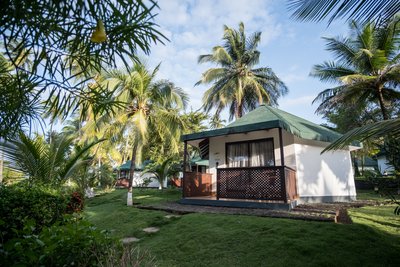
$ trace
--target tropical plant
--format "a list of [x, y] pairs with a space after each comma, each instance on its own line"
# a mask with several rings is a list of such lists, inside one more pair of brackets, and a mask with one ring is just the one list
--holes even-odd
[[122, 123], [128, 126], [127, 130], [132, 140], [132, 151], [129, 181], [129, 192], [132, 193], [132, 185], [134, 174], [135, 162], [140, 162], [142, 153], [143, 147], [147, 142], [150, 135], [149, 129], [160, 138], [162, 142], [169, 141], [171, 150], [178, 151], [180, 140], [180, 135], [183, 125], [179, 112], [185, 107], [188, 100], [186, 93], [180, 88], [168, 81], [154, 81], [159, 67], [158, 65], [153, 71], [149, 71], [142, 63], [139, 62], [128, 68], [126, 72], [118, 70], [112, 70], [107, 73], [105, 77], [107, 82], [114, 88], [117, 94], [117, 99], [122, 103], [126, 103], [126, 107], [117, 111], [114, 120]]
[[[34, 1], [8, 0], [3, 3], [0, 12], [0, 34], [2, 38], [2, 46], [1, 52], [12, 67], [16, 78], [8, 81], [0, 79], [1, 96], [7, 91], [7, 95], [13, 102], [7, 101], [8, 105], [0, 105], [2, 118], [0, 137], [8, 137], [9, 133], [22, 128], [27, 125], [32, 126], [31, 120], [35, 119], [37, 100], [43, 98], [45, 108], [58, 116], [65, 118], [79, 106], [92, 105], [99, 114], [111, 110], [114, 103], [108, 90], [87, 91], [86, 85], [92, 77], [93, 68], [99, 72], [104, 67], [116, 66], [116, 62], [121, 59], [128, 66], [126, 59], [133, 58], [135, 61], [137, 51], [141, 50], [146, 54], [150, 53], [151, 44], [167, 40], [163, 34], [158, 30], [154, 20], [157, 3], [153, 1], [118, 0], [114, 1], [83, 1], [79, 0], [65, 1], [56, 1], [38, 0]], [[14, 124], [2, 122], [11, 122], [17, 113], [22, 114]], [[11, 92], [16, 92], [20, 95], [12, 98]], [[30, 64], [20, 64], [22, 59]], [[78, 76], [83, 78], [77, 81]]]
[[362, 1], [340, 0], [288, 0], [288, 9], [293, 11], [292, 18], [303, 21], [320, 21], [329, 17], [328, 24], [337, 19], [345, 18], [348, 20], [354, 20], [362, 24], [375, 20], [380, 21], [384, 23], [391, 19], [394, 15], [400, 12], [400, 3], [396, 0], [368, 0]]
[[218, 67], [209, 69], [202, 74], [202, 79], [195, 85], [213, 83], [212, 87], [207, 90], [203, 97], [203, 103], [204, 109], [208, 112], [214, 107], [218, 116], [224, 108], [229, 107], [230, 119], [234, 117], [239, 118], [246, 112], [255, 109], [259, 104], [266, 103], [272, 105], [277, 105], [277, 100], [288, 92], [288, 90], [284, 83], [275, 75], [271, 68], [266, 67], [258, 68], [252, 68], [259, 63], [260, 52], [257, 49], [261, 36], [261, 32], [256, 32], [247, 37], [245, 33], [244, 25], [241, 21], [237, 30], [224, 26], [223, 46], [214, 46], [212, 54], [201, 55], [198, 60], [199, 63], [209, 62], [218, 65]]
[[177, 170], [176, 169], [176, 165], [173, 161], [173, 158], [166, 158], [156, 163], [152, 163], [146, 166], [144, 170], [144, 173], [150, 173], [154, 174], [156, 178], [159, 183], [159, 189], [161, 190], [166, 180], [176, 174]]
[[365, 125], [361, 127], [354, 128], [354, 129], [348, 132], [325, 148], [323, 152], [330, 150], [341, 149], [345, 147], [355, 141], [361, 141], [373, 139], [377, 139], [385, 136], [389, 134], [393, 138], [400, 138], [400, 119], [399, 118], [395, 119], [392, 119], [378, 122]]
[[65, 182], [70, 177], [85, 163], [86, 152], [93, 146], [102, 140], [91, 143], [83, 147], [78, 147], [71, 153], [72, 138], [59, 135], [51, 139], [52, 143], [47, 143], [43, 137], [38, 135], [32, 139], [27, 136], [23, 133], [20, 133], [19, 138], [11, 141], [0, 143], [0, 148], [5, 152], [5, 158], [15, 163], [15, 168], [21, 170], [27, 177], [30, 184], [35, 184], [59, 185]]
[[216, 129], [224, 127], [224, 123], [226, 122], [225, 120], [221, 120], [220, 116], [218, 115], [220, 114], [214, 114], [210, 119], [210, 128], [212, 129]]
[[324, 62], [323, 64], [315, 65], [311, 75], [318, 78], [322, 81], [339, 83], [339, 86], [326, 89], [315, 98], [314, 102], [321, 102], [316, 112], [322, 112], [326, 110], [333, 109], [338, 106], [347, 104], [362, 105], [369, 103], [377, 104], [380, 109], [383, 119], [387, 120], [391, 116], [388, 111], [389, 104], [396, 100], [400, 99], [400, 93], [398, 89], [400, 82], [400, 56], [398, 48], [399, 46], [400, 16], [394, 19], [385, 27], [376, 27], [372, 22], [361, 28], [357, 23], [351, 23], [352, 34], [350, 38], [324, 38], [327, 42], [327, 50], [332, 52], [337, 59], [335, 62]]

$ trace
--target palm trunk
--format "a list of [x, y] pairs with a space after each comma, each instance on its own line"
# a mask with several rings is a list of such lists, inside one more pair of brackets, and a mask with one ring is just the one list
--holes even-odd
[[389, 118], [384, 102], [382, 91], [382, 87], [381, 86], [377, 88], [378, 92], [378, 96], [379, 104], [381, 109], [382, 115], [384, 120], [388, 120]]
[[101, 158], [99, 155], [98, 162], [98, 186], [101, 186]]
[[133, 184], [134, 172], [135, 168], [136, 154], [136, 144], [134, 144], [132, 149], [132, 153], [130, 169], [129, 176], [128, 193], [127, 204], [128, 206], [132, 206], [133, 204], [132, 190]]
[[4, 183], [3, 182], [3, 167], [4, 161], [3, 156], [3, 152], [4, 151], [0, 150], [0, 184]]
[[[236, 94], [236, 112], [236, 119], [241, 118], [243, 114], [243, 108], [242, 97], [238, 96], [238, 94]], [[242, 90], [242, 83], [240, 79], [238, 81], [238, 88], [241, 93], [243, 93]]]

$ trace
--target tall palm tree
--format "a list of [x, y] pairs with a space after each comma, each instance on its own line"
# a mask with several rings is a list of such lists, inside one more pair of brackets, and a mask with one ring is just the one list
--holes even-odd
[[376, 103], [380, 109], [383, 119], [386, 120], [390, 118], [388, 110], [388, 106], [392, 101], [400, 98], [399, 86], [400, 84], [400, 56], [399, 51], [400, 15], [392, 20], [386, 27], [376, 27], [375, 23], [370, 23], [362, 27], [355, 23], [351, 24], [352, 34], [351, 38], [324, 38], [327, 42], [327, 50], [332, 52], [336, 56], [336, 61], [332, 62], [326, 62], [314, 66], [311, 75], [317, 77], [322, 81], [333, 82], [338, 83], [338, 86], [324, 90], [313, 101], [321, 103], [316, 112], [322, 112], [336, 107], [336, 106], [348, 103], [357, 103], [361, 104], [370, 103]]
[[171, 144], [171, 149], [179, 149], [179, 139], [182, 122], [179, 115], [179, 111], [186, 107], [188, 97], [182, 89], [174, 86], [174, 84], [168, 81], [154, 81], [160, 66], [156, 67], [153, 71], [149, 71], [144, 64], [137, 62], [125, 72], [118, 70], [109, 71], [106, 75], [106, 80], [116, 90], [118, 102], [126, 103], [126, 107], [118, 111], [115, 117], [115, 121], [125, 121], [130, 127], [130, 134], [133, 141], [129, 181], [129, 192], [131, 195], [135, 166], [135, 162], [141, 160], [142, 149], [149, 137], [149, 127], [163, 139], [168, 139]]
[[245, 33], [244, 25], [241, 21], [237, 30], [224, 26], [223, 45], [214, 47], [212, 54], [201, 55], [198, 60], [199, 63], [209, 62], [217, 65], [219, 67], [209, 69], [202, 74], [202, 79], [195, 85], [204, 84], [214, 84], [205, 93], [203, 97], [203, 102], [204, 108], [207, 112], [216, 107], [216, 114], [219, 114], [224, 108], [229, 107], [230, 113], [230, 120], [234, 117], [239, 118], [247, 111], [254, 109], [260, 104], [264, 103], [276, 105], [278, 98], [286, 94], [288, 90], [284, 83], [275, 75], [271, 68], [266, 67], [254, 68], [259, 62], [260, 53], [257, 49], [261, 36], [261, 32], [256, 32], [247, 37]]

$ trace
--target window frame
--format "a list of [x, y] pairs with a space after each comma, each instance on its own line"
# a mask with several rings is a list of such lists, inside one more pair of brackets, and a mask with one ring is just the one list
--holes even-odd
[[[225, 143], [225, 162], [226, 168], [249, 168], [268, 167], [274, 167], [276, 166], [275, 149], [274, 142], [274, 138], [272, 137], [268, 137], [270, 138], [266, 138], [249, 140], [242, 141], [228, 142]], [[228, 146], [232, 144], [241, 144], [246, 143], [247, 145], [247, 153], [249, 158], [250, 156], [250, 143], [255, 143], [264, 142], [267, 141], [271, 141], [272, 143], [273, 159], [274, 165], [272, 166], [257, 166], [237, 167], [229, 167], [228, 158]]]

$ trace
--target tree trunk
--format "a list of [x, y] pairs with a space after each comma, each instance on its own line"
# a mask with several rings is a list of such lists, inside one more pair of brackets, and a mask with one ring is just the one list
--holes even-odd
[[388, 120], [389, 118], [384, 102], [382, 91], [382, 87], [381, 86], [377, 89], [378, 91], [378, 96], [379, 104], [381, 109], [382, 115], [384, 120]]
[[354, 156], [353, 159], [354, 166], [355, 176], [358, 177], [360, 176], [360, 172], [358, 168], [357, 156]]
[[0, 150], [0, 184], [3, 183], [3, 167], [4, 161], [3, 156], [3, 152], [4, 151]]
[[128, 193], [127, 204], [128, 206], [132, 206], [133, 204], [132, 190], [133, 184], [134, 172], [135, 168], [136, 154], [136, 144], [134, 144], [132, 149], [132, 153], [130, 169], [129, 176]]
[[98, 182], [98, 186], [101, 186], [101, 158], [99, 155], [98, 162], [98, 180], [99, 178]]
[[[237, 100], [236, 109], [236, 119], [241, 118], [243, 114], [243, 95], [242, 97], [236, 93], [236, 102]], [[242, 94], [242, 82], [239, 78], [238, 83], [238, 92], [239, 90]]]

